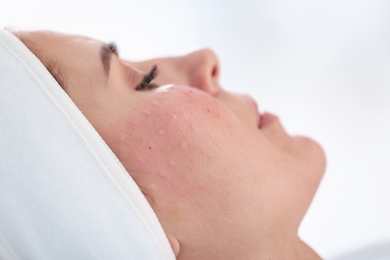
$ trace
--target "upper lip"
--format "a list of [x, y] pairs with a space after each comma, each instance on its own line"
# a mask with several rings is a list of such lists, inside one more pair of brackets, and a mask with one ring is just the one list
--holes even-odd
[[259, 129], [261, 126], [262, 117], [258, 107], [258, 104], [253, 100], [252, 100], [254, 105], [255, 111], [257, 118], [257, 125]]
[[262, 116], [259, 112], [258, 114], [258, 120], [257, 124], [258, 128], [261, 128], [262, 120]]

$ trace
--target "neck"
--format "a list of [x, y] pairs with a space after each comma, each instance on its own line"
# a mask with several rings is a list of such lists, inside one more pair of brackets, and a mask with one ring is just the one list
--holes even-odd
[[[240, 259], [287, 259], [292, 260], [296, 259], [297, 260], [306, 259], [317, 260], [321, 258], [316, 252], [305, 243], [298, 239], [297, 241], [292, 243], [291, 242], [278, 245], [274, 245], [270, 248], [252, 252], [246, 252], [248, 253], [246, 257], [241, 257]], [[238, 259], [240, 258], [233, 258]]]
[[268, 248], [268, 250], [264, 250], [256, 255], [257, 258], [246, 258], [249, 259], [289, 259], [294, 260], [307, 259], [316, 260], [321, 258], [313, 249], [303, 242], [297, 237], [296, 241], [285, 241], [281, 244], [275, 244]]
[[292, 243], [288, 246], [280, 247], [275, 247], [273, 251], [271, 249], [272, 255], [268, 255], [268, 258], [263, 258], [266, 259], [298, 259], [296, 260], [303, 259], [309, 259], [313, 260], [320, 259], [322, 258], [310, 247], [299, 239], [294, 243]]
[[308, 245], [297, 238], [295, 242], [288, 241], [278, 244], [272, 244], [272, 246], [259, 246], [252, 250], [244, 249], [245, 246], [241, 245], [236, 246], [240, 247], [233, 250], [224, 250], [224, 252], [214, 252], [210, 254], [210, 252], [203, 251], [200, 256], [197, 254], [195, 255], [182, 252], [179, 255], [177, 259], [183, 260], [196, 259], [222, 259], [226, 260], [235, 259], [285, 259], [294, 260], [309, 259], [314, 260], [321, 259], [319, 255], [312, 249]]

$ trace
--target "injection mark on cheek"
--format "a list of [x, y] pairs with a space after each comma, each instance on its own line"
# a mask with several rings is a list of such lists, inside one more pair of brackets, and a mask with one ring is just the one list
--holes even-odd
[[193, 101], [193, 90], [191, 89], [187, 90], [186, 89], [185, 94], [186, 96], [189, 101]]

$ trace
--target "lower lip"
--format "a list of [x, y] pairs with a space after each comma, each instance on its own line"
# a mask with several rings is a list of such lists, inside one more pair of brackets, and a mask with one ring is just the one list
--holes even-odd
[[261, 128], [265, 127], [275, 121], [279, 119], [278, 118], [276, 115], [266, 112], [264, 113], [259, 115], [260, 119], [260, 123], [259, 128]]

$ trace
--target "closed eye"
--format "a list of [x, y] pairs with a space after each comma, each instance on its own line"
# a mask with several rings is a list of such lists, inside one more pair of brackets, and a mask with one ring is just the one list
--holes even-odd
[[157, 65], [154, 65], [150, 72], [144, 76], [144, 77], [141, 83], [137, 85], [136, 90], [149, 90], [158, 87], [158, 85], [157, 84], [153, 84], [152, 82], [157, 76], [159, 71]]

